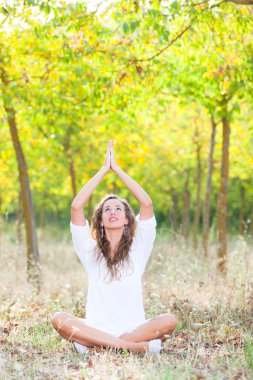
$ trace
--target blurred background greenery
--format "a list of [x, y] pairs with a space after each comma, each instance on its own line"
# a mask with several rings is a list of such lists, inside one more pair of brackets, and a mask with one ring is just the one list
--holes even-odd
[[[0, 113], [0, 211], [2, 223], [16, 222], [19, 236], [25, 224], [27, 229], [36, 231], [35, 224], [42, 230], [53, 225], [68, 228], [72, 198], [99, 169], [103, 163], [108, 139], [114, 139], [117, 160], [123, 169], [140, 183], [152, 197], [159, 225], [171, 233], [182, 234], [186, 241], [192, 237], [195, 248], [201, 247], [201, 233], [203, 250], [207, 256], [207, 245], [210, 229], [220, 248], [219, 257], [226, 257], [226, 231], [250, 237], [253, 233], [253, 143], [252, 100], [253, 50], [252, 46], [253, 8], [251, 2], [217, 1], [121, 1], [97, 3], [28, 0], [3, 2], [0, 17], [0, 68], [1, 72]], [[113, 192], [129, 199], [138, 213], [137, 204], [118, 178], [111, 172], [95, 192], [86, 208], [86, 214], [89, 219], [99, 199], [107, 193]]]

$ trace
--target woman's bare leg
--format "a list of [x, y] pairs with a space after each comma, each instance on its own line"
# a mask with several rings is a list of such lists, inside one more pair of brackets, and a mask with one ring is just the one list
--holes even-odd
[[102, 331], [96, 329], [89, 326], [85, 325], [85, 323], [74, 317], [66, 313], [62, 312], [57, 312], [52, 319], [52, 323], [54, 327], [61, 336], [66, 339], [70, 341], [74, 341], [83, 345], [90, 347], [100, 346], [105, 347], [109, 347], [121, 349], [128, 349], [135, 352], [144, 352], [148, 351], [148, 342], [144, 341], [137, 341], [139, 342], [129, 341], [115, 337]]
[[172, 334], [177, 324], [177, 320], [175, 316], [171, 314], [166, 313], [153, 318], [152, 318], [143, 324], [139, 326], [134, 330], [128, 333], [125, 333], [119, 336], [119, 338], [125, 340], [129, 341], [138, 342], [149, 341], [155, 339], [160, 339], [164, 342], [167, 338], [167, 334], [168, 335]]

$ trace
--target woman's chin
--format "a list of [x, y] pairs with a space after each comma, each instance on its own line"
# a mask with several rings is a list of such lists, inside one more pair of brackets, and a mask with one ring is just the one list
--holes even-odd
[[114, 223], [110, 223], [109, 225], [105, 226], [104, 225], [105, 230], [119, 230], [123, 231], [123, 229], [122, 225], [121, 225]]

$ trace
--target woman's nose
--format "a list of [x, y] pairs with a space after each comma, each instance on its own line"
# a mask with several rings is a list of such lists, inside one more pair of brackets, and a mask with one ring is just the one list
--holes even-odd
[[115, 210], [113, 209], [111, 209], [110, 212], [111, 214], [115, 214]]

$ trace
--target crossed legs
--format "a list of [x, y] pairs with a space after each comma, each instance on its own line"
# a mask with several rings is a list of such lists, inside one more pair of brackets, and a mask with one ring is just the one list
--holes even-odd
[[118, 338], [97, 329], [88, 326], [77, 318], [63, 312], [58, 312], [53, 316], [52, 321], [53, 326], [62, 337], [70, 341], [74, 341], [83, 345], [90, 347], [109, 347], [121, 349], [127, 349], [136, 352], [144, 352], [148, 351], [149, 343], [150, 340], [157, 339], [165, 340], [167, 335], [171, 334], [175, 328], [177, 323], [175, 316], [168, 314], [164, 314], [150, 319], [131, 332], [123, 334]]
[[155, 317], [148, 320], [143, 324], [139, 326], [131, 332], [122, 334], [119, 338], [129, 341], [139, 342], [144, 340], [149, 341], [155, 339], [160, 339], [164, 342], [168, 337], [168, 335], [171, 335], [175, 328], [177, 324], [177, 320], [175, 316], [171, 314], [166, 313]]

